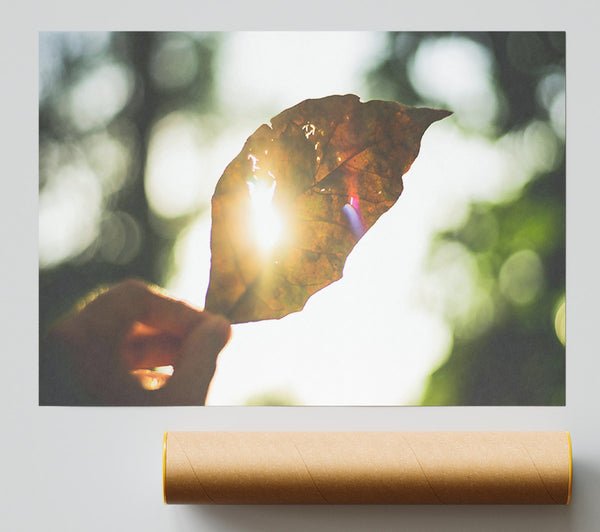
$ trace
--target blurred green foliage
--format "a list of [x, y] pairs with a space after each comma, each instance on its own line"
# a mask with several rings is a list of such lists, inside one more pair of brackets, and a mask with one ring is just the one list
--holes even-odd
[[[83, 250], [50, 264], [41, 265], [39, 277], [39, 310], [41, 335], [79, 300], [100, 285], [112, 284], [128, 277], [138, 277], [160, 285], [164, 282], [174, 242], [179, 232], [188, 222], [187, 217], [164, 219], [153, 212], [149, 206], [144, 187], [145, 168], [152, 127], [169, 112], [180, 109], [202, 117], [212, 112], [214, 55], [218, 44], [218, 34], [198, 34], [159, 32], [73, 33], [40, 33], [40, 93], [39, 116], [40, 172], [40, 198], [50, 195], [60, 169], [78, 160], [92, 169], [102, 188], [101, 217], [97, 233]], [[121, 100], [107, 108], [119, 94], [116, 88], [125, 86]], [[113, 166], [112, 173], [102, 181], [101, 177]], [[97, 79], [98, 83], [85, 85], [88, 79]], [[81, 99], [88, 105], [78, 104]]]
[[249, 397], [245, 403], [246, 406], [295, 406], [300, 404], [297, 398], [287, 390], [272, 390]]

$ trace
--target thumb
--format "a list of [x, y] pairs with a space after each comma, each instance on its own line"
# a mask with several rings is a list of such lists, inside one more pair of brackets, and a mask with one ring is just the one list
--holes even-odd
[[231, 336], [231, 325], [224, 317], [204, 312], [203, 320], [186, 335], [181, 347], [179, 361], [175, 367], [173, 374], [163, 388], [152, 392], [160, 404], [177, 405], [204, 405], [210, 383], [215, 373], [217, 357]]

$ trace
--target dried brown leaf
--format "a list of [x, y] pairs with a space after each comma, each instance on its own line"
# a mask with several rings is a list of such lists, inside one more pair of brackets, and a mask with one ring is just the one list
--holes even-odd
[[229, 164], [217, 185], [212, 199], [211, 274], [206, 300], [206, 309], [226, 316], [234, 323], [276, 318], [301, 310], [311, 295], [341, 277], [346, 258], [358, 240], [397, 200], [403, 189], [402, 176], [410, 167], [418, 154], [422, 135], [430, 124], [451, 114], [447, 111], [407, 106], [394, 102], [376, 100], [363, 103], [354, 94], [306, 100], [274, 117], [270, 126], [264, 124], [248, 139], [239, 155]]

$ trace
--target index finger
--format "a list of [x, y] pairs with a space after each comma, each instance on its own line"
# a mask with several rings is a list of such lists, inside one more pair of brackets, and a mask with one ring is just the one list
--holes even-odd
[[201, 310], [183, 301], [169, 296], [157, 288], [137, 280], [128, 280], [116, 286], [113, 290], [114, 297], [120, 300], [121, 308], [131, 309], [131, 313], [128, 317], [130, 322], [139, 322], [164, 332], [169, 332], [175, 334], [184, 334], [205, 319]]
[[145, 296], [145, 301], [142, 307], [142, 312], [137, 321], [159, 330], [176, 334], [185, 334], [193, 327], [205, 320], [204, 312], [181, 300], [176, 299], [148, 288]]

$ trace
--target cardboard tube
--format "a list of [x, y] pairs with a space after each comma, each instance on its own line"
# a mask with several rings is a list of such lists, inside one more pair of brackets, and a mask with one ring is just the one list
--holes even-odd
[[167, 432], [164, 437], [163, 470], [164, 497], [166, 503], [216, 504], [569, 504], [571, 489], [571, 446], [569, 432]]

